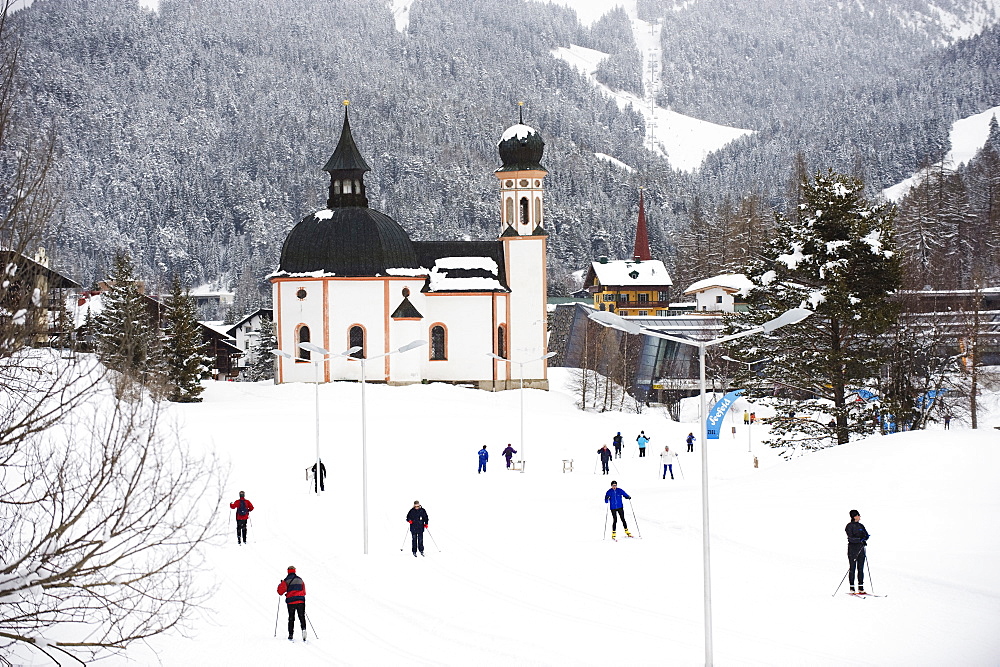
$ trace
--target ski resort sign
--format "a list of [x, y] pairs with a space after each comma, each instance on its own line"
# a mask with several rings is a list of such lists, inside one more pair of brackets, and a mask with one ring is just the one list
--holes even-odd
[[710, 411], [706, 421], [706, 435], [707, 439], [718, 439], [723, 421], [726, 414], [739, 396], [744, 390], [741, 389], [728, 393], [716, 403]]

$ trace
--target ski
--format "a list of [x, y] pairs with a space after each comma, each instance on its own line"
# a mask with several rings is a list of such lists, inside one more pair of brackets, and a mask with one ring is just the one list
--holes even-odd
[[847, 595], [860, 598], [867, 597], [887, 597], [887, 595], [880, 595], [864, 592], [866, 593], [854, 593], [848, 592]]

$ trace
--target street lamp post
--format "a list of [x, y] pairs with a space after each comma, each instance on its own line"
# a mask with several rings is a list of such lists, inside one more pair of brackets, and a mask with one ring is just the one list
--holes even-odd
[[347, 356], [357, 351], [361, 347], [353, 347], [339, 354], [331, 354], [328, 350], [308, 342], [299, 343], [300, 348], [309, 352], [320, 355], [321, 359], [315, 361], [296, 356], [278, 349], [272, 349], [270, 353], [290, 360], [301, 361], [313, 364], [316, 370], [315, 385], [315, 399], [316, 459], [314, 477], [314, 491], [319, 494], [320, 482], [322, 471], [320, 457], [320, 433], [319, 400], [320, 370], [321, 364], [333, 359]]
[[[761, 359], [748, 362], [735, 359], [728, 356], [722, 355], [722, 359], [733, 362], [748, 365], [748, 376], [750, 373], [753, 365], [771, 360], [769, 359]], [[748, 453], [752, 453], [751, 432], [753, 421], [748, 421]]]
[[[428, 341], [420, 340], [415, 340], [409, 343], [389, 352], [368, 358], [362, 357], [349, 356], [348, 360], [358, 361], [361, 365], [361, 393], [362, 447], [363, 500], [363, 544], [364, 554], [368, 555], [368, 522], [367, 499], [367, 437], [366, 396], [366, 365], [367, 361], [379, 359], [396, 354], [405, 352], [426, 345]], [[360, 346], [352, 349], [351, 354], [360, 350]]]
[[604, 326], [614, 328], [630, 334], [640, 334], [664, 339], [698, 348], [699, 354], [700, 420], [702, 473], [701, 477], [702, 497], [704, 598], [705, 666], [711, 666], [713, 661], [711, 598], [710, 554], [708, 475], [707, 437], [706, 370], [705, 355], [708, 347], [759, 333], [769, 333], [783, 326], [799, 322], [813, 313], [806, 308], [794, 308], [760, 326], [735, 334], [705, 341], [699, 341], [662, 333], [642, 326], [608, 311], [594, 311], [589, 314], [590, 319]]
[[523, 368], [525, 364], [541, 361], [555, 356], [558, 352], [552, 351], [538, 358], [526, 361], [514, 361], [492, 353], [488, 353], [490, 357], [508, 364], [517, 364], [519, 368], [519, 376], [520, 382], [519, 389], [520, 411], [520, 437], [521, 473], [524, 473], [526, 465], [526, 459], [524, 453], [524, 412], [523, 389], [523, 383], [524, 375]]

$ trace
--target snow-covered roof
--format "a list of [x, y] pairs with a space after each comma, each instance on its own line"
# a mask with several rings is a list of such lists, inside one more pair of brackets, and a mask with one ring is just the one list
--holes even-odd
[[684, 295], [706, 290], [715, 287], [730, 291], [738, 292], [745, 294], [753, 287], [753, 283], [743, 274], [722, 274], [698, 281], [694, 283], [684, 291]]
[[498, 143], [498, 145], [503, 142], [515, 137], [520, 140], [528, 138], [531, 134], [538, 134], [535, 129], [522, 123], [518, 123], [506, 129]]
[[672, 281], [663, 263], [658, 260], [649, 260], [638, 262], [631, 260], [612, 260], [605, 263], [599, 262], [592, 262], [592, 270], [600, 284], [612, 286], [672, 286]]
[[451, 291], [507, 291], [499, 278], [499, 268], [497, 262], [489, 257], [478, 257], [474, 256], [460, 257], [451, 256], [438, 258], [435, 262], [429, 274], [428, 291], [432, 292]]

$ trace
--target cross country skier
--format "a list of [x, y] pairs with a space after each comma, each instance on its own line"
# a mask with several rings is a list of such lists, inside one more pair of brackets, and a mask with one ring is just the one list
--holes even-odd
[[485, 444], [478, 452], [478, 457], [479, 465], [477, 470], [477, 474], [486, 471], [486, 465], [488, 461], [488, 453]]
[[239, 499], [230, 504], [230, 509], [236, 509], [236, 527], [238, 544], [246, 543], [247, 539], [247, 523], [250, 513], [254, 508], [251, 502], [245, 498], [245, 491], [239, 491]]
[[618, 489], [616, 481], [612, 481], [610, 489], [606, 492], [605, 499], [605, 503], [610, 503], [610, 509], [612, 516], [612, 539], [616, 539], [617, 518], [620, 516], [626, 536], [633, 537], [628, 529], [623, 510], [623, 502], [622, 498], [632, 499], [623, 489]]
[[424, 529], [428, 529], [429, 520], [427, 512], [421, 506], [418, 500], [415, 500], [413, 506], [406, 515], [406, 520], [410, 524], [411, 540], [411, 545], [413, 556], [416, 557], [418, 549], [422, 557], [424, 554], [423, 535]]
[[[849, 581], [851, 593], [865, 593], [863, 586], [866, 541], [870, 536], [860, 521], [860, 513], [856, 510], [850, 510], [851, 522], [846, 525], [845, 529], [848, 539]], [[855, 591], [855, 569], [857, 573], [857, 580], [858, 584], [857, 591]]]
[[660, 455], [663, 466], [663, 479], [665, 479], [667, 473], [671, 474], [671, 479], [674, 479], [674, 475], [672, 469], [672, 465], [678, 460], [678, 454], [675, 452], [670, 452], [669, 446], [665, 446], [665, 450]]
[[502, 455], [506, 458], [506, 468], [510, 470], [513, 453], [514, 455], [518, 451], [513, 449], [510, 443], [508, 443], [507, 447], [502, 451]]
[[649, 437], [645, 436], [644, 431], [641, 431], [637, 437], [637, 441], [639, 449], [639, 457], [645, 457], [646, 448], [646, 444], [650, 441]]
[[305, 599], [306, 591], [304, 581], [297, 575], [295, 566], [288, 566], [287, 575], [279, 584], [277, 588], [277, 594], [285, 596], [286, 605], [288, 613], [288, 640], [293, 641], [294, 623], [296, 613], [299, 618], [303, 641], [306, 641], [306, 630]]
[[613, 443], [615, 458], [621, 458], [622, 447], [623, 441], [621, 433], [619, 431], [613, 439]]
[[612, 456], [611, 450], [608, 449], [606, 445], [604, 445], [596, 452], [599, 454], [602, 467], [602, 474], [609, 474], [609, 466]]
[[686, 439], [687, 447], [687, 452], [693, 452], [693, 444], [696, 439], [692, 432], [690, 432]]

